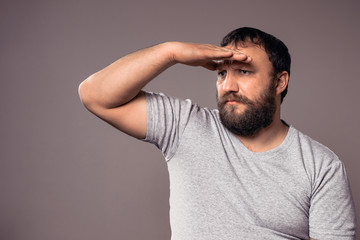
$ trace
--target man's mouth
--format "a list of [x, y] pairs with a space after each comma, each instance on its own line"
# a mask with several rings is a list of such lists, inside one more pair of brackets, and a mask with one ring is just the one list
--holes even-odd
[[231, 99], [228, 99], [226, 102], [226, 104], [235, 105], [233, 104], [238, 104], [239, 102], [235, 100]]

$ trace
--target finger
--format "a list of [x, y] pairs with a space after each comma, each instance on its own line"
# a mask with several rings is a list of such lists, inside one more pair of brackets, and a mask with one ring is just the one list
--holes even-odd
[[252, 59], [251, 57], [246, 55], [242, 53], [238, 54], [234, 54], [229, 57], [221, 57], [213, 58], [213, 61], [217, 63], [218, 63], [225, 60], [237, 61], [240, 62], [249, 63], [253, 60]]
[[232, 57], [234, 53], [231, 51], [229, 51], [221, 49], [211, 49], [210, 56], [211, 59], [222, 59]]
[[[219, 53], [218, 57], [214, 58], [214, 60], [233, 60], [245, 62], [249, 62], [252, 60], [250, 56], [247, 55], [242, 52], [232, 49], [221, 47], [217, 47], [216, 49]], [[227, 58], [223, 58], [226, 57], [227, 55]]]
[[232, 49], [224, 47], [219, 47], [218, 46], [219, 50], [228, 51], [232, 53], [231, 57], [228, 59], [226, 60], [234, 60], [248, 63], [252, 61], [252, 58], [244, 53], [236, 49]]
[[235, 53], [228, 59], [226, 60], [233, 60], [242, 62], [249, 63], [252, 61], [252, 58], [249, 56], [243, 53]]

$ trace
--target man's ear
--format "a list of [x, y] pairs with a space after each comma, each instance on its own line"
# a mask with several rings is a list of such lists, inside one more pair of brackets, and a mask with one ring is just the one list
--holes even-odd
[[276, 94], [281, 94], [286, 88], [288, 84], [289, 79], [289, 75], [287, 71], [284, 71], [278, 74], [277, 73], [276, 90]]

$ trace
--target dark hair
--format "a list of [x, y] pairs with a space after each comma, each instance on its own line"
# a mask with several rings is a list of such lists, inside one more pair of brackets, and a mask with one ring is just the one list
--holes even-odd
[[[226, 46], [230, 44], [237, 44], [243, 42], [249, 41], [264, 48], [266, 52], [273, 67], [273, 76], [275, 76], [279, 73], [283, 71], [287, 71], [290, 77], [290, 72], [291, 58], [288, 49], [284, 43], [280, 40], [273, 36], [260, 30], [253, 28], [247, 27], [243, 27], [232, 31], [223, 38], [221, 42], [221, 46]], [[285, 90], [281, 94], [281, 103], [286, 95], [288, 90], [288, 85]]]

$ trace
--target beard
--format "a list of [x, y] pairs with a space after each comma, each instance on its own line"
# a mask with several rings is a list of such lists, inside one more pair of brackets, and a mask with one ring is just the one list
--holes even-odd
[[[220, 118], [221, 121], [226, 128], [236, 135], [245, 137], [254, 136], [257, 131], [262, 128], [265, 128], [271, 124], [275, 113], [277, 108], [275, 98], [276, 94], [275, 89], [275, 84], [272, 83], [270, 87], [262, 94], [260, 100], [253, 101], [242, 95], [237, 95], [232, 92], [225, 93], [223, 96], [219, 97], [217, 95], [217, 102]], [[238, 104], [230, 105], [226, 103], [229, 98], [237, 102], [245, 105], [246, 107], [242, 113], [237, 113]]]

